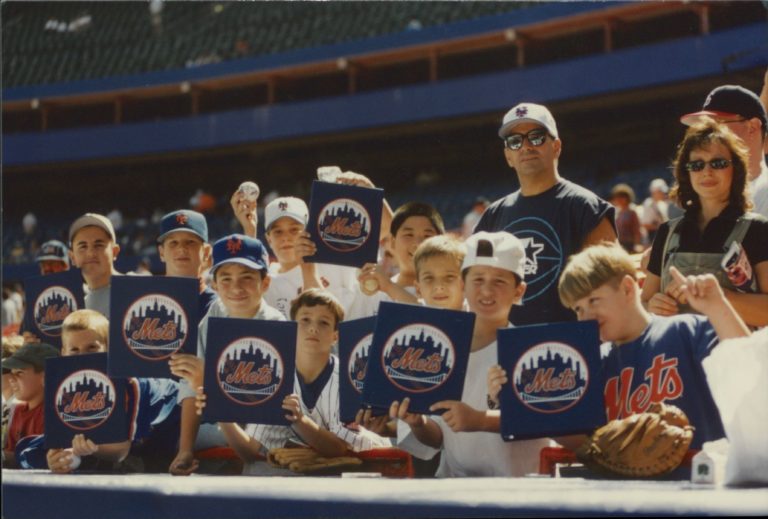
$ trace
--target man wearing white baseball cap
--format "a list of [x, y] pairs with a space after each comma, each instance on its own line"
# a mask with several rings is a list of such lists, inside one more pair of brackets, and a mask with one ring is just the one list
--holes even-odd
[[111, 221], [103, 215], [92, 213], [86, 213], [74, 221], [69, 228], [70, 258], [74, 266], [80, 268], [88, 289], [85, 298], [85, 308], [97, 311], [109, 318], [110, 289], [112, 275], [122, 275], [114, 269], [114, 263], [120, 253], [120, 248], [116, 241], [116, 235]]
[[465, 243], [467, 250], [461, 268], [464, 281], [464, 294], [470, 311], [476, 315], [461, 401], [444, 401], [435, 403], [430, 409], [436, 416], [419, 415], [408, 412], [408, 399], [392, 404], [389, 417], [398, 418], [398, 447], [412, 453], [417, 458], [429, 459], [442, 449], [436, 477], [470, 477], [481, 476], [504, 477], [519, 477], [538, 470], [539, 451], [551, 443], [546, 439], [506, 442], [500, 436], [500, 415], [488, 397], [488, 371], [498, 363], [497, 330], [510, 326], [509, 320], [510, 310], [513, 315], [521, 308], [512, 309], [526, 293], [525, 272], [526, 258], [523, 243], [510, 233], [502, 232], [479, 232], [469, 237]]
[[606, 240], [616, 242], [615, 213], [613, 206], [590, 191], [561, 177], [558, 171], [558, 162], [563, 148], [554, 118], [546, 106], [525, 102], [512, 107], [504, 117], [498, 134], [504, 143], [504, 153], [507, 163], [516, 172], [520, 185], [519, 190], [493, 203], [486, 211], [474, 231], [506, 231], [514, 234], [522, 242], [526, 256], [524, 268], [528, 286], [522, 306], [509, 317], [517, 325], [576, 320], [575, 314], [560, 303], [557, 291], [557, 281], [568, 257], [586, 246]]

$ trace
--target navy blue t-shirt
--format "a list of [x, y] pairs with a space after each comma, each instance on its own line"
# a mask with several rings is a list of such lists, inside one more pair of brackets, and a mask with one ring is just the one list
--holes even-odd
[[677, 406], [686, 414], [690, 422], [695, 428], [692, 448], [701, 448], [702, 443], [724, 437], [724, 431], [720, 416], [711, 394], [701, 362], [718, 343], [717, 335], [706, 317], [692, 314], [683, 314], [670, 317], [653, 316], [650, 324], [636, 340], [619, 346], [613, 345], [603, 361], [603, 372], [605, 380], [604, 393], [607, 418], [612, 420], [643, 412], [654, 402], [667, 403]]
[[526, 250], [525, 279], [527, 287], [522, 306], [515, 306], [510, 314], [510, 321], [516, 325], [523, 325], [576, 320], [575, 314], [560, 303], [557, 287], [558, 280], [568, 258], [580, 250], [588, 234], [595, 229], [602, 219], [607, 217], [615, 228], [615, 210], [613, 206], [590, 191], [567, 180], [561, 179], [557, 184], [545, 192], [532, 196], [523, 196], [519, 190], [493, 203], [485, 212], [473, 232], [486, 231], [490, 232], [508, 231], [521, 240]]

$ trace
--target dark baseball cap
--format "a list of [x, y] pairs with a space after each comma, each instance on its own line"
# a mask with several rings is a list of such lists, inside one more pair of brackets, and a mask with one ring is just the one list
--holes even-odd
[[163, 216], [160, 222], [160, 234], [156, 241], [161, 244], [167, 235], [173, 232], [180, 231], [188, 232], [197, 236], [207, 243], [208, 239], [208, 228], [205, 216], [196, 211], [190, 210], [179, 210], [167, 214]]
[[36, 256], [36, 262], [47, 261], [60, 261], [69, 266], [68, 247], [60, 241], [56, 240], [49, 240], [42, 244]]
[[689, 126], [696, 123], [703, 116], [722, 118], [741, 118], [748, 119], [757, 118], [761, 120], [763, 132], [768, 131], [768, 118], [766, 111], [757, 95], [749, 90], [737, 85], [723, 85], [712, 90], [706, 98], [701, 111], [684, 115], [679, 120], [684, 124]]
[[46, 358], [59, 357], [59, 350], [54, 346], [44, 343], [27, 343], [17, 350], [14, 354], [7, 358], [2, 360], [2, 370], [25, 369], [33, 368], [37, 371], [43, 371]]
[[214, 275], [217, 269], [224, 264], [233, 263], [237, 263], [255, 270], [261, 270], [266, 271], [268, 268], [268, 254], [266, 248], [260, 240], [240, 234], [233, 234], [224, 237], [215, 242], [213, 246], [213, 265], [211, 269], [211, 275]]

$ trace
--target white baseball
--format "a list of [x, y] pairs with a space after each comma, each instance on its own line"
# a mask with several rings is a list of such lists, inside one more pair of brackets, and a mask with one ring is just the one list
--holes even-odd
[[238, 191], [242, 193], [246, 201], [252, 202], [256, 202], [260, 194], [260, 190], [258, 185], [254, 182], [250, 181], [245, 181], [239, 186]]

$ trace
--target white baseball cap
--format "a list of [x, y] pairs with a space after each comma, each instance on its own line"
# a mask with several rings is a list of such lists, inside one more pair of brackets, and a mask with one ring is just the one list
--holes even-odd
[[651, 182], [649, 187], [650, 191], [658, 190], [664, 192], [662, 193], [667, 193], [669, 189], [667, 182], [661, 178], [656, 178]]
[[74, 237], [78, 231], [87, 226], [94, 226], [102, 229], [108, 234], [112, 242], [116, 244], [116, 235], [111, 221], [106, 217], [102, 215], [94, 213], [86, 213], [74, 221], [69, 228], [69, 240], [71, 244]]
[[531, 103], [520, 103], [508, 111], [503, 118], [502, 125], [497, 134], [503, 139], [507, 137], [515, 126], [526, 122], [538, 124], [546, 128], [550, 135], [557, 139], [558, 133], [554, 118], [548, 109], [542, 105]]
[[279, 197], [268, 204], [265, 209], [265, 229], [269, 230], [272, 224], [281, 217], [289, 217], [305, 226], [308, 221], [308, 207], [304, 201], [295, 197]]
[[521, 241], [510, 233], [504, 231], [494, 232], [481, 231], [469, 237], [465, 242], [467, 252], [462, 264], [462, 271], [473, 266], [484, 265], [498, 268], [509, 271], [517, 275], [520, 280], [524, 280], [525, 251]]

